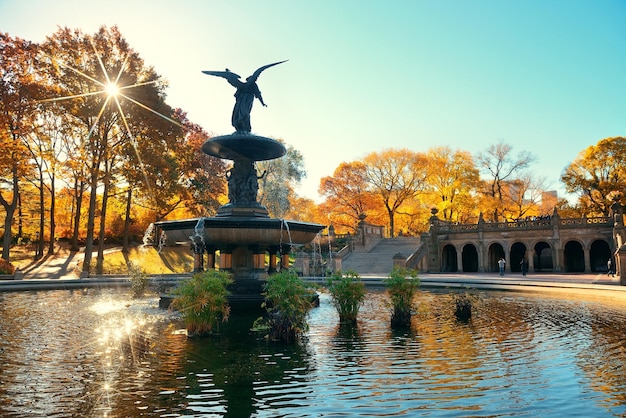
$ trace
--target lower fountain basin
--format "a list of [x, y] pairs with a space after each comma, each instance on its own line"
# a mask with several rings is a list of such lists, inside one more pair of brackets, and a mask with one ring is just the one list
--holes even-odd
[[199, 237], [197, 227], [203, 225], [201, 237], [206, 245], [219, 247], [224, 246], [246, 246], [269, 247], [281, 244], [293, 244], [300, 245], [310, 243], [325, 226], [320, 224], [269, 218], [221, 217], [206, 217], [184, 220], [161, 221], [154, 224], [158, 231], [165, 233], [169, 244], [189, 244], [192, 237]]

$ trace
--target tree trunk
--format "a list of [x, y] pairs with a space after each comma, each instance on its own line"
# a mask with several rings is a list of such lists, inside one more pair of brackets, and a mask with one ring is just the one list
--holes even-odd
[[11, 228], [15, 211], [15, 205], [3, 205], [5, 212], [5, 216], [3, 241], [3, 245], [2, 258], [7, 261], [9, 261], [10, 248], [12, 236]]
[[71, 251], [76, 252], [80, 250], [79, 243], [80, 222], [82, 206], [82, 201], [84, 193], [84, 181], [76, 179], [74, 190], [75, 206], [75, 212], [73, 218], [73, 229], [71, 241]]
[[10, 247], [12, 239], [12, 231], [11, 229], [16, 208], [17, 208], [19, 199], [19, 187], [17, 167], [14, 163], [12, 170], [12, 197], [11, 202], [6, 201], [0, 194], [0, 203], [3, 207], [5, 211], [5, 216], [2, 258], [7, 261], [9, 261], [10, 253]]
[[89, 207], [88, 210], [87, 231], [82, 272], [88, 274], [90, 270], [90, 266], [92, 258], [93, 246], [93, 241], [95, 229], [95, 220], [97, 204], [98, 171], [97, 164], [94, 170], [93, 168], [91, 175]]
[[21, 196], [18, 195], [18, 204], [17, 208], [18, 212], [18, 235], [16, 235], [20, 238], [23, 238], [23, 216], [22, 207]]
[[52, 175], [50, 181], [51, 179], [50, 188], [50, 200], [51, 198], [50, 205], [49, 214], [50, 222], [49, 235], [50, 239], [48, 251], [48, 255], [54, 254], [55, 238], [55, 234], [56, 234], [55, 230], [56, 226], [55, 221], [55, 177], [56, 176]]
[[393, 238], [395, 235], [395, 219], [394, 212], [390, 210], [388, 211], [390, 227], [389, 235], [390, 233], [390, 238]]
[[96, 266], [96, 274], [103, 274], [104, 248], [105, 241], [106, 219], [106, 215], [109, 187], [110, 189], [109, 174], [105, 175], [104, 187], [101, 206], [100, 217], [99, 233], [98, 238], [98, 248]]
[[129, 231], [131, 220], [130, 215], [131, 211], [132, 193], [132, 188], [133, 187], [129, 186], [127, 196], [124, 227], [123, 236], [123, 244], [122, 253], [129, 253]]
[[44, 188], [43, 173], [40, 167], [39, 172], [39, 223], [38, 234], [39, 238], [36, 244], [36, 250], [35, 259], [39, 259], [43, 256], [43, 252], [45, 240], [44, 229], [45, 231], [45, 197]]

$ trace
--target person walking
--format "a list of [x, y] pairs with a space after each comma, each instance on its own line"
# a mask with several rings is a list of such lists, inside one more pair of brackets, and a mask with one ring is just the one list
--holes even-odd
[[525, 259], [522, 259], [520, 263], [521, 268], [522, 276], [526, 276], [527, 270], [527, 265]]
[[609, 258], [607, 262], [607, 270], [608, 268], [607, 276], [611, 276], [614, 277], [615, 275], [612, 268], [612, 260]]
[[500, 258], [498, 262], [499, 270], [500, 277], [504, 275], [505, 266], [506, 262], [505, 262], [504, 258]]

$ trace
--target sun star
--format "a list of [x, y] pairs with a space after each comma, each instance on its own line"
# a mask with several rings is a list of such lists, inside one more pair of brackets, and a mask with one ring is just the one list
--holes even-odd
[[105, 85], [105, 91], [109, 97], [116, 97], [119, 93], [120, 95], [120, 90], [116, 83], [112, 83], [114, 82], [110, 82]]

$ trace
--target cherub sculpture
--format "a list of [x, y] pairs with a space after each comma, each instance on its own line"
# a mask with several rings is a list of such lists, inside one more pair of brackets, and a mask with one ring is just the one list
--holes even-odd
[[202, 71], [202, 73], [225, 78], [229, 83], [237, 89], [235, 95], [236, 100], [232, 115], [231, 121], [232, 125], [238, 133], [251, 133], [250, 115], [255, 97], [259, 100], [263, 106], [267, 106], [264, 102], [260, 91], [256, 82], [262, 71], [273, 66], [286, 62], [286, 60], [263, 66], [257, 69], [251, 76], [247, 77], [245, 82], [241, 81], [241, 77], [227, 68], [225, 71]]

